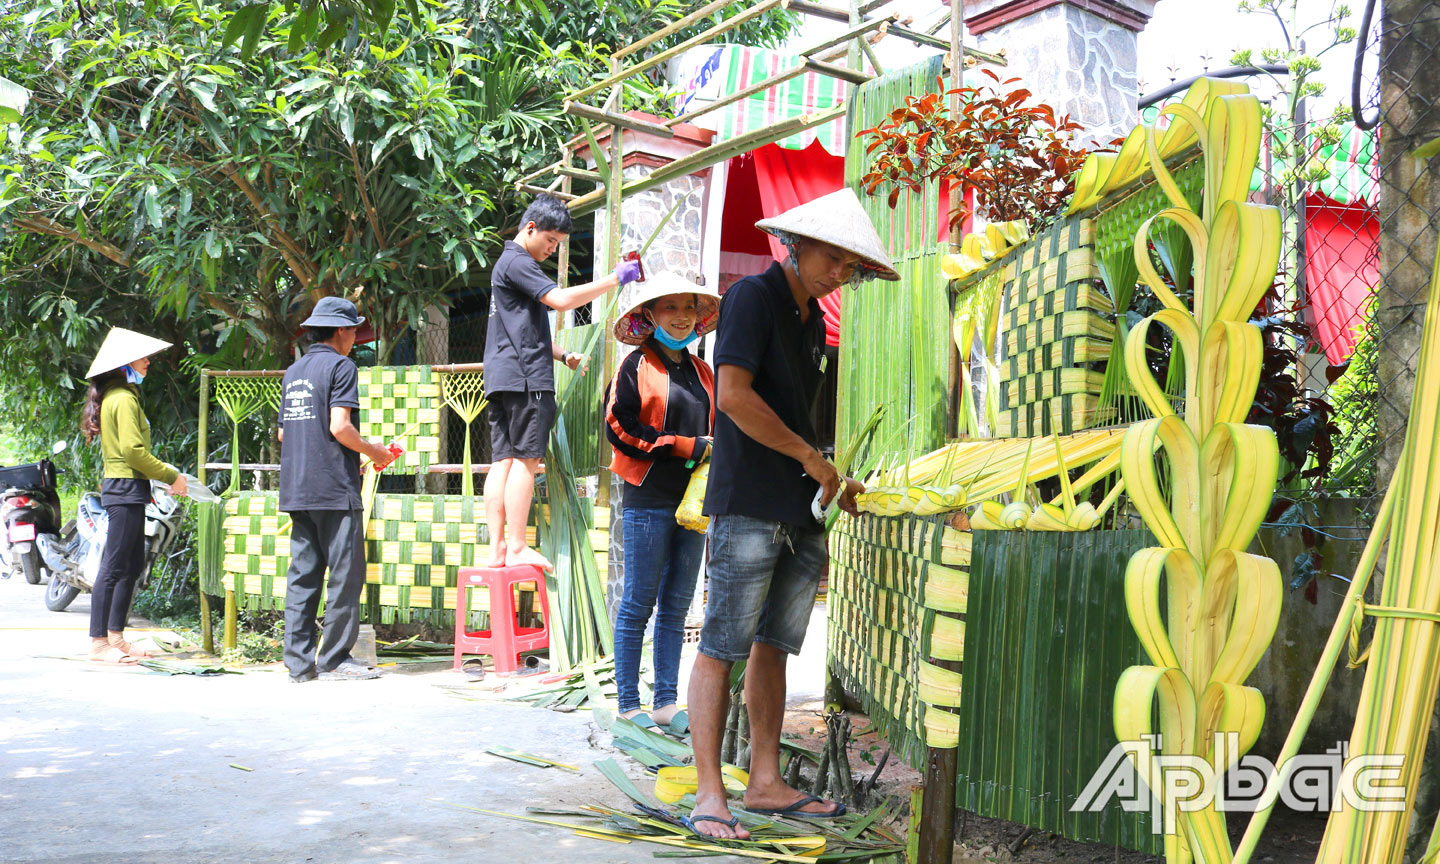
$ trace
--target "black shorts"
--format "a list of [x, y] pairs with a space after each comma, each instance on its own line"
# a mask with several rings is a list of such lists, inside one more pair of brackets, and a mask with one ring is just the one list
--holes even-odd
[[539, 459], [544, 457], [557, 411], [555, 395], [552, 391], [528, 391], [524, 392], [500, 392], [489, 394], [487, 408], [491, 432], [492, 462], [507, 459]]

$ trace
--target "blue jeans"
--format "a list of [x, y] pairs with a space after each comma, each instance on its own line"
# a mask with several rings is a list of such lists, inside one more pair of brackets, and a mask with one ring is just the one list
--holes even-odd
[[705, 535], [679, 527], [675, 519], [675, 508], [647, 509], [625, 508], [622, 515], [624, 546], [624, 587], [615, 627], [614, 650], [619, 710], [623, 713], [641, 708], [638, 684], [640, 659], [646, 626], [658, 603], [653, 644], [655, 673], [653, 707], [659, 708], [678, 702], [678, 678], [685, 617], [693, 595], [705, 542]]

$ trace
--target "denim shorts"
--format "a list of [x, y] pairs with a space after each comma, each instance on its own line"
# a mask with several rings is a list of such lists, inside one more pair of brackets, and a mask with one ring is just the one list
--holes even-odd
[[698, 651], [710, 657], [730, 663], [748, 659], [753, 641], [765, 643], [797, 655], [805, 638], [820, 580], [828, 560], [823, 532], [798, 530], [783, 523], [744, 516], [723, 514], [712, 516], [709, 528], [708, 600]]

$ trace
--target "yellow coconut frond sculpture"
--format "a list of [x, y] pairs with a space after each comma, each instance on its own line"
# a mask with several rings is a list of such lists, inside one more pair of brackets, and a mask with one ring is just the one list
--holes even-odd
[[[1197, 756], [1221, 772], [1256, 742], [1266, 711], [1260, 691], [1244, 684], [1274, 636], [1281, 603], [1282, 577], [1274, 561], [1246, 552], [1272, 500], [1279, 464], [1277, 444], [1271, 429], [1244, 423], [1258, 385], [1262, 350], [1261, 331], [1246, 322], [1276, 275], [1281, 241], [1279, 210], [1245, 201], [1261, 143], [1261, 107], [1257, 98], [1213, 81], [1161, 113], [1173, 117], [1168, 132], [1139, 132], [1091, 175], [1132, 174], [1140, 164], [1154, 173], [1172, 206], [1140, 225], [1133, 247], [1141, 278], [1163, 304], [1163, 310], [1139, 323], [1127, 341], [1125, 360], [1129, 376], [1155, 418], [1130, 426], [1120, 451], [1120, 472], [1131, 502], [1161, 544], [1134, 554], [1125, 577], [1126, 608], [1152, 665], [1130, 667], [1117, 683], [1114, 730], [1121, 741], [1136, 742], [1160, 734], [1158, 753]], [[1181, 813], [1166, 841], [1167, 862], [1229, 862], [1232, 857], [1224, 816], [1213, 807]], [[1193, 308], [1176, 296], [1156, 272], [1146, 243], [1153, 225], [1169, 220], [1185, 232], [1194, 250]], [[1154, 325], [1169, 329], [1186, 369], [1184, 412], [1177, 415], [1146, 360], [1147, 333]], [[1205, 162], [1204, 200], [1199, 213], [1191, 208], [1162, 160], [1179, 142], [1198, 139]], [[1167, 790], [1164, 766], [1140, 751], [1132, 755], [1152, 790]], [[1232, 735], [1240, 750], [1215, 752], [1216, 735]], [[1102, 181], [1089, 188], [1099, 194], [1114, 184]], [[1158, 463], [1164, 461], [1169, 481], [1162, 482]]]

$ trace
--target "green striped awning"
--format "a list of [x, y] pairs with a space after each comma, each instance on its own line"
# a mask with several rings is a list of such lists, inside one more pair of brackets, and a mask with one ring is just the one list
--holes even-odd
[[[722, 45], [691, 50], [681, 58], [676, 113], [682, 115], [801, 64], [803, 58], [766, 50], [734, 45]], [[776, 86], [696, 119], [696, 126], [716, 130], [715, 142], [724, 141], [784, 120], [825, 110], [846, 103], [851, 84], [814, 73], [806, 73]], [[846, 152], [845, 123], [843, 118], [822, 126], [799, 133], [777, 143], [786, 149], [803, 149], [816, 139], [830, 154], [843, 157]]]

